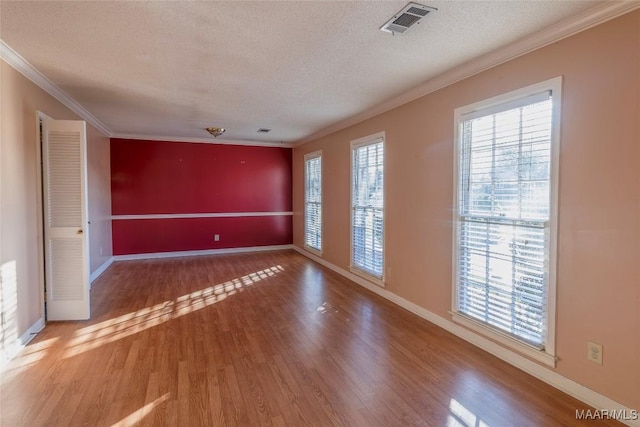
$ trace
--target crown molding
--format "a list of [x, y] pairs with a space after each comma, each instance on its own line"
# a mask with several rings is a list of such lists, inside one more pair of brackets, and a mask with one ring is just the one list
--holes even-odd
[[101, 122], [92, 114], [54, 83], [35, 68], [25, 59], [0, 38], [0, 58], [6, 62], [31, 81], [93, 126], [106, 136], [113, 138], [160, 141], [200, 143], [255, 146], [278, 147], [292, 148], [292, 144], [288, 143], [245, 140], [226, 140], [222, 139], [210, 140], [195, 138], [168, 136], [147, 135], [114, 133], [105, 125]]
[[0, 38], [0, 58], [6, 62], [35, 84], [78, 115], [106, 136], [112, 136], [110, 129], [59, 87], [35, 68], [25, 59], [2, 40]]
[[140, 140], [152, 141], [173, 142], [199, 143], [208, 144], [234, 145], [251, 146], [290, 148], [294, 147], [291, 143], [248, 140], [216, 139], [210, 139], [186, 137], [165, 136], [134, 134], [115, 133], [111, 135], [111, 138], [123, 139]]
[[640, 8], [640, 1], [608, 1], [585, 12], [526, 37], [493, 52], [465, 63], [451, 70], [433, 78], [409, 91], [312, 134], [294, 143], [289, 143], [243, 140], [206, 140], [195, 138], [171, 137], [130, 134], [115, 134], [92, 114], [59, 87], [36, 69], [0, 38], [0, 57], [34, 83], [81, 117], [105, 135], [114, 138], [201, 143], [279, 147], [292, 147], [299, 146], [361, 122], [424, 96], [469, 77], [540, 48], [563, 39], [634, 10]]
[[465, 63], [429, 80], [418, 86], [398, 96], [392, 98], [382, 103], [321, 130], [293, 143], [294, 148], [361, 122], [405, 104], [513, 59], [553, 43], [640, 8], [640, 1], [608, 1], [584, 12], [512, 43], [504, 47]]

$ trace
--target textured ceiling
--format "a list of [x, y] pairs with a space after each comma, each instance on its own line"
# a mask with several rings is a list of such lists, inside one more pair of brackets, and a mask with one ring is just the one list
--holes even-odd
[[[378, 29], [408, 2], [404, 1], [236, 1], [180, 2], [140, 1], [66, 2], [4, 1], [0, 1], [0, 38], [115, 133], [182, 138], [211, 138], [203, 129], [209, 125], [228, 128], [223, 139], [277, 142], [294, 142], [384, 102], [466, 62], [585, 11], [598, 3], [585, 1], [419, 1], [439, 9], [409, 31], [395, 37]], [[257, 128], [272, 128], [269, 134], [257, 134]]]

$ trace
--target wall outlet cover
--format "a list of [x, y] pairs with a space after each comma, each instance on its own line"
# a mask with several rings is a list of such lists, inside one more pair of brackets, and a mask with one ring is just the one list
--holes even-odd
[[603, 345], [591, 342], [588, 342], [588, 351], [587, 356], [588, 360], [601, 365], [603, 364]]

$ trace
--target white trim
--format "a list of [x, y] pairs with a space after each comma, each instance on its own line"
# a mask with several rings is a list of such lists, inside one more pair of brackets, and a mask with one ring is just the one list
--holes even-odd
[[0, 352], [0, 371], [4, 369], [8, 362], [14, 358], [17, 354], [21, 352], [28, 343], [35, 338], [35, 337], [45, 326], [45, 322], [44, 317], [41, 317], [26, 331], [12, 343], [8, 343]]
[[362, 146], [370, 145], [376, 143], [381, 139], [384, 144], [385, 136], [386, 136], [385, 131], [381, 131], [376, 133], [356, 139], [351, 141], [351, 149], [358, 148]]
[[312, 152], [306, 153], [304, 156], [304, 161], [312, 159], [319, 157], [322, 157], [322, 150], [317, 150]]
[[252, 146], [273, 147], [292, 148], [293, 144], [287, 142], [279, 141], [270, 142], [266, 141], [244, 140], [217, 139], [213, 140], [208, 140], [203, 138], [185, 137], [148, 135], [119, 133], [113, 133], [110, 138], [124, 139], [169, 142], [178, 142], [195, 143], [212, 144], [229, 145]]
[[396, 295], [373, 283], [366, 278], [341, 268], [311, 253], [296, 245], [292, 245], [292, 249], [299, 253], [324, 266], [348, 279], [385, 298], [391, 300], [391, 297]]
[[303, 247], [303, 249], [307, 251], [316, 256], [321, 257], [322, 255], [322, 251], [317, 249], [310, 246], [305, 243]]
[[304, 240], [306, 243], [307, 237], [306, 220], [307, 198], [307, 161], [319, 158], [320, 160], [320, 207], [321, 215], [320, 234], [321, 244], [319, 249], [306, 244], [304, 244], [304, 248], [315, 254], [321, 256], [324, 242], [324, 224], [322, 212], [324, 210], [323, 183], [324, 178], [323, 169], [323, 154], [322, 150], [318, 150], [305, 154], [303, 159], [304, 165], [304, 169], [303, 173], [304, 183], [303, 196], [304, 200], [303, 218]]
[[[547, 101], [551, 95], [551, 90], [544, 90], [544, 86], [541, 87], [542, 90], [536, 90], [534, 87], [541, 86], [539, 83], [526, 88], [518, 90], [480, 101], [464, 107], [460, 107], [461, 112], [458, 116], [458, 121], [467, 121], [482, 117], [525, 106], [531, 104]], [[519, 93], [525, 96], [518, 96]], [[531, 88], [531, 91], [525, 90]]]
[[350, 273], [378, 286], [383, 288], [385, 287], [385, 283], [382, 279], [375, 276], [365, 271], [353, 266], [350, 266]]
[[[508, 349], [463, 327], [401, 297], [387, 290], [374, 285], [363, 279], [321, 258], [315, 256], [294, 245], [293, 249], [297, 252], [388, 300], [424, 319], [493, 355], [519, 369], [571, 396], [597, 409], [632, 411], [633, 410], [556, 372]], [[628, 426], [640, 427], [640, 420], [620, 420]]]
[[71, 110], [106, 136], [111, 137], [112, 133], [109, 128], [59, 87], [45, 76], [2, 40], [0, 38], [0, 57], [24, 76], [46, 92]]
[[563, 21], [487, 54], [480, 56], [442, 74], [428, 80], [424, 83], [398, 96], [392, 98], [372, 108], [356, 114], [293, 143], [294, 147], [313, 141], [361, 122], [405, 104], [506, 62], [595, 26], [639, 8], [640, 2], [636, 1], [610, 1], [596, 6], [580, 14]]
[[210, 255], [259, 252], [293, 249], [293, 245], [289, 244], [284, 245], [259, 246], [251, 247], [227, 248], [218, 249], [200, 250], [183, 251], [167, 252], [149, 253], [122, 255], [113, 255], [113, 261], [120, 261], [167, 258]]
[[350, 210], [349, 214], [350, 218], [350, 260], [349, 258], [350, 269], [352, 273], [365, 279], [381, 287], [385, 287], [387, 243], [386, 229], [387, 199], [386, 193], [387, 189], [387, 174], [385, 170], [383, 177], [383, 256], [382, 275], [378, 277], [358, 267], [353, 265], [354, 254], [353, 247], [354, 226], [353, 228], [354, 206], [353, 202], [354, 184], [353, 180], [354, 172], [354, 153], [356, 149], [365, 146], [379, 143], [383, 143], [383, 170], [386, 169], [386, 158], [387, 154], [386, 133], [385, 130], [350, 141]]
[[[219, 140], [212, 143], [243, 145], [296, 147], [353, 125], [402, 105], [515, 58], [593, 27], [639, 8], [640, 2], [634, 1], [615, 1], [602, 4], [506, 46], [484, 55], [431, 79], [411, 90], [369, 109], [352, 116], [294, 143], [275, 142]], [[94, 116], [36, 69], [4, 42], [0, 38], [0, 57], [37, 85], [75, 112], [105, 135], [110, 137], [127, 139], [170, 140], [181, 142], [205, 142], [195, 138], [158, 137], [134, 134], [113, 133]]]
[[510, 347], [522, 354], [528, 357], [551, 367], [556, 367], [556, 357], [544, 351], [526, 344], [512, 337], [502, 333], [498, 330], [489, 327], [482, 323], [478, 322], [459, 313], [453, 311], [450, 312], [453, 321], [460, 324], [477, 333], [488, 337], [506, 347]]
[[471, 114], [483, 111], [482, 115], [492, 113], [494, 108], [503, 106], [505, 107], [497, 110], [503, 110], [512, 108], [516, 108], [526, 102], [532, 102], [537, 99], [539, 94], [551, 91], [555, 110], [555, 106], [562, 106], [556, 102], [556, 97], [561, 94], [562, 82], [562, 76], [558, 76], [553, 78], [526, 86], [521, 88], [478, 101], [455, 109], [454, 114], [456, 121], [468, 120], [476, 117]]
[[451, 294], [450, 303], [451, 301], [450, 313], [456, 310], [458, 305], [457, 290], [455, 283], [458, 272], [458, 264], [456, 261], [458, 257], [457, 247], [458, 231], [458, 188], [460, 184], [458, 174], [460, 166], [460, 158], [459, 154], [460, 146], [460, 135], [462, 131], [458, 114], [458, 110], [454, 110], [453, 166], [452, 175], [453, 190], [452, 209], [453, 216], [451, 257], [452, 263], [451, 274]]
[[0, 57], [24, 76], [64, 105], [77, 114], [107, 137], [125, 139], [158, 141], [175, 142], [185, 142], [230, 145], [274, 147], [292, 148], [293, 144], [280, 141], [273, 142], [246, 140], [206, 140], [202, 138], [148, 135], [117, 133], [112, 132], [109, 128], [80, 104], [43, 74], [34, 67], [4, 41], [0, 39]]
[[[558, 203], [560, 136], [562, 101], [562, 75], [547, 80], [454, 109], [454, 132], [453, 207], [453, 238], [452, 252], [453, 260], [451, 298], [453, 320], [463, 324], [479, 333], [483, 333], [499, 342], [550, 366], [555, 367], [556, 359], [555, 355], [556, 337], [556, 282]], [[457, 289], [456, 283], [458, 263], [458, 245], [459, 219], [458, 215], [459, 189], [460, 128], [463, 121], [475, 116], [481, 111], [491, 111], [501, 106], [506, 109], [521, 105], [523, 99], [532, 101], [539, 93], [551, 92], [553, 107], [552, 114], [550, 184], [549, 243], [547, 264], [546, 268], [548, 276], [547, 291], [547, 310], [544, 352], [529, 352], [529, 347], [512, 339], [500, 339], [501, 334], [487, 327], [479, 327], [458, 312]]]
[[44, 227], [44, 209], [43, 196], [44, 192], [43, 173], [43, 137], [41, 131], [41, 122], [45, 120], [52, 120], [52, 118], [40, 111], [36, 111], [36, 177], [37, 217], [38, 225], [37, 229], [38, 257], [38, 277], [40, 304], [40, 313], [43, 318], [46, 317], [46, 300], [45, 289], [46, 285], [45, 276], [45, 250]]
[[547, 81], [552, 92], [552, 101], [553, 105], [552, 114], [551, 145], [550, 184], [550, 225], [549, 232], [550, 234], [548, 268], [549, 279], [547, 293], [547, 321], [546, 325], [548, 337], [546, 345], [546, 351], [551, 354], [556, 355], [556, 328], [557, 278], [558, 240], [559, 209], [560, 155], [562, 117], [562, 95], [563, 77], [561, 76]]
[[215, 213], [200, 213], [178, 214], [152, 214], [130, 215], [112, 215], [111, 220], [130, 220], [153, 219], [168, 219], [191, 218], [216, 218], [239, 217], [254, 217], [277, 216], [292, 216], [294, 212], [288, 211], [290, 212], [237, 212]]
[[91, 273], [90, 278], [90, 283], [94, 282], [114, 261], [114, 257], [112, 256], [93, 272]]

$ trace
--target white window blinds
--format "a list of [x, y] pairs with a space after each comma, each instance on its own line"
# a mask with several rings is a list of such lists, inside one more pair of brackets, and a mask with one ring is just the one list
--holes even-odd
[[547, 299], [548, 295], [551, 199], [551, 171], [552, 102], [551, 91], [538, 94], [500, 105], [462, 115], [459, 123], [458, 201], [456, 254], [457, 258], [456, 291], [457, 312], [534, 346], [544, 348], [547, 336]]
[[352, 162], [352, 267], [381, 280], [383, 274], [384, 246], [384, 150], [382, 138], [377, 138], [370, 141], [353, 145]]
[[305, 158], [305, 214], [304, 219], [305, 223], [305, 245], [320, 252], [322, 249], [322, 155], [318, 152], [309, 154]]

